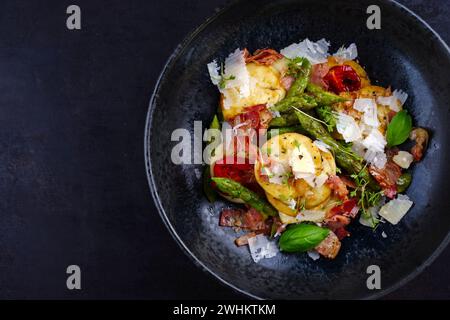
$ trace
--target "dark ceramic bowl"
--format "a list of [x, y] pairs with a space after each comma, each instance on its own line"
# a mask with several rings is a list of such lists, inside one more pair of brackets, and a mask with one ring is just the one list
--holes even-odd
[[[152, 194], [162, 218], [173, 236], [189, 256], [200, 266], [231, 287], [254, 298], [287, 299], [340, 298], [377, 298], [397, 288], [412, 278], [429, 265], [448, 243], [450, 220], [448, 193], [450, 189], [450, 174], [445, 166], [449, 161], [449, 87], [450, 56], [448, 47], [428, 25], [413, 13], [395, 2], [381, 1], [253, 0], [233, 3], [194, 31], [176, 50], [165, 67], [150, 103], [147, 122], [145, 151], [148, 177]], [[171, 161], [171, 151], [176, 142], [171, 142], [171, 132], [177, 128], [185, 128], [192, 132], [195, 119], [207, 123], [211, 120], [218, 103], [218, 93], [209, 80], [206, 64], [215, 58], [222, 59], [237, 47], [247, 47], [252, 51], [258, 48], [272, 47], [278, 49], [307, 37], [315, 41], [323, 37], [331, 41], [333, 51], [343, 44], [357, 43], [360, 60], [375, 83], [405, 90], [409, 95], [406, 105], [414, 117], [415, 123], [431, 130], [432, 138], [425, 159], [413, 168], [413, 182], [407, 193], [416, 204], [398, 225], [383, 224], [375, 233], [355, 222], [351, 228], [352, 237], [344, 241], [337, 259], [330, 261], [323, 259], [314, 262], [304, 254], [292, 255], [283, 254], [254, 263], [246, 246], [239, 248], [234, 245], [235, 231], [218, 226], [218, 216], [221, 208], [230, 204], [220, 201], [212, 206], [204, 197], [201, 186], [202, 165], [174, 165]], [[372, 4], [380, 5], [382, 18], [381, 30], [368, 30], [366, 26], [366, 8]], [[366, 285], [367, 275], [366, 270], [369, 265], [378, 265], [381, 269], [381, 290], [370, 291]], [[388, 234], [387, 238], [381, 237], [381, 230]]]

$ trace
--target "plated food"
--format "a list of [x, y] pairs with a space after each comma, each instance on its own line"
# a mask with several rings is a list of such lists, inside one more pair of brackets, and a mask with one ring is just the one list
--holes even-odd
[[204, 173], [204, 191], [210, 201], [215, 201], [218, 194], [234, 204], [220, 213], [219, 224], [224, 227], [232, 227], [240, 232], [235, 241], [238, 246], [248, 245], [254, 261], [272, 257], [280, 251], [288, 253], [307, 252], [312, 259], [322, 256], [332, 260], [339, 254], [342, 241], [351, 241], [347, 226], [352, 223], [360, 223], [375, 230], [381, 223], [398, 224], [414, 203], [405, 193], [412, 179], [411, 167], [423, 158], [429, 139], [429, 134], [425, 129], [413, 126], [413, 119], [404, 106], [408, 95], [403, 91], [373, 84], [369, 76], [358, 60], [356, 44], [341, 48], [333, 54], [329, 54], [330, 43], [324, 39], [314, 42], [306, 39], [278, 51], [274, 49], [258, 49], [251, 55], [247, 49], [236, 49], [221, 64], [215, 60], [207, 65], [212, 83], [217, 86], [220, 96], [219, 112], [212, 121], [211, 128], [227, 132], [218, 139], [211, 140], [214, 146]]

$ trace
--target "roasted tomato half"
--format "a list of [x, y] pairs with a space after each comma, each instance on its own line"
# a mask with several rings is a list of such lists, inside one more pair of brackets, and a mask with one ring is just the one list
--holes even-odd
[[236, 156], [225, 156], [223, 161], [217, 162], [214, 166], [214, 177], [222, 177], [231, 179], [242, 184], [246, 184], [251, 183], [256, 181], [253, 174], [253, 165], [248, 163], [248, 159], [240, 158]]
[[361, 80], [357, 73], [351, 66], [347, 65], [339, 65], [331, 68], [323, 79], [326, 84], [328, 85], [329, 89], [337, 94], [341, 92], [358, 91], [361, 87]]

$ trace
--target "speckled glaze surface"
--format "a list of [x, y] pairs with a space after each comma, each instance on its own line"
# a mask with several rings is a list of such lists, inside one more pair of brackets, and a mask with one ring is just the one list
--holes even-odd
[[[450, 221], [448, 194], [450, 177], [445, 166], [449, 161], [449, 85], [450, 55], [448, 49], [438, 36], [409, 11], [391, 1], [326, 1], [292, 0], [278, 1], [252, 0], [233, 3], [192, 33], [174, 52], [162, 74], [151, 101], [146, 130], [146, 156], [150, 187], [161, 216], [176, 240], [193, 261], [225, 283], [252, 297], [266, 299], [354, 299], [377, 298], [406, 282], [430, 263], [448, 242]], [[409, 95], [406, 106], [412, 114], [416, 124], [428, 128], [433, 134], [425, 159], [413, 169], [413, 182], [407, 193], [416, 204], [398, 226], [383, 224], [374, 232], [356, 223], [350, 227], [351, 238], [344, 240], [339, 256], [333, 262], [322, 259], [314, 262], [304, 254], [289, 255], [283, 254], [254, 264], [246, 247], [238, 248], [232, 243], [237, 234], [231, 229], [218, 227], [218, 220], [220, 209], [231, 204], [220, 201], [212, 205], [203, 196], [201, 182], [202, 165], [174, 165], [170, 160], [171, 150], [175, 143], [171, 141], [172, 130], [183, 127], [193, 133], [194, 121], [209, 122], [215, 112], [218, 101], [218, 93], [209, 80], [206, 64], [216, 58], [224, 59], [236, 47], [247, 47], [251, 51], [258, 48], [271, 47], [279, 49], [307, 37], [315, 41], [323, 37], [331, 41], [333, 51], [343, 44], [354, 42], [358, 45], [359, 58], [374, 83], [404, 89]], [[366, 268], [370, 265], [380, 265], [382, 276], [382, 289], [374, 292], [366, 288]], [[368, 30], [366, 26], [366, 9], [372, 3], [381, 7], [382, 30]], [[382, 230], [387, 234], [387, 239], [381, 236]]]

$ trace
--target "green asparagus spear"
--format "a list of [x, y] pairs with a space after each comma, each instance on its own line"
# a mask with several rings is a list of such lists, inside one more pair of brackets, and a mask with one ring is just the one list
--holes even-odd
[[311, 65], [309, 61], [305, 58], [297, 58], [293, 59], [289, 65], [291, 74], [295, 75], [296, 79], [290, 88], [287, 94], [287, 98], [298, 96], [303, 93], [306, 88], [309, 81], [311, 70]]
[[294, 112], [289, 112], [291, 113], [285, 113], [278, 117], [272, 119], [269, 124], [269, 127], [285, 127], [295, 125], [299, 123], [297, 117]]
[[262, 214], [267, 218], [267, 216], [277, 216], [277, 210], [272, 207], [270, 203], [269, 203], [259, 195], [243, 186], [239, 183], [231, 179], [215, 177], [211, 179], [215, 182], [218, 189], [234, 198], [238, 198], [244, 201], [248, 205], [252, 207]]
[[282, 113], [291, 111], [291, 107], [293, 106], [302, 110], [309, 110], [317, 106], [318, 105], [314, 98], [310, 96], [306, 95], [300, 95], [298, 96], [288, 97], [275, 104], [274, 106], [270, 108], [273, 111], [277, 111]]
[[336, 126], [336, 119], [332, 113], [332, 108], [329, 106], [322, 105], [324, 106], [318, 106], [315, 110], [317, 114], [319, 119], [326, 123], [327, 128], [329, 132], [333, 132], [333, 131]]
[[269, 139], [277, 135], [280, 135], [285, 133], [294, 132], [304, 134], [306, 134], [306, 131], [299, 125], [295, 125], [297, 126], [280, 127], [271, 129], [268, 131], [268, 139]]
[[397, 181], [397, 192], [400, 193], [404, 192], [408, 188], [411, 183], [412, 179], [412, 177], [411, 173], [407, 172], [406, 172], [402, 174]]
[[[203, 172], [203, 190], [209, 202], [213, 203], [217, 199], [217, 195], [216, 191], [212, 188], [211, 183], [211, 177], [210, 166], [206, 165]], [[216, 129], [220, 130], [220, 123], [217, 115], [215, 115], [210, 125], [210, 129]]]
[[314, 96], [316, 100], [319, 105], [329, 105], [333, 104], [337, 102], [342, 102], [348, 100], [344, 98], [330, 92], [324, 90], [319, 86], [312, 83], [308, 83], [306, 89], [306, 90]]
[[359, 174], [359, 177], [369, 182], [369, 187], [375, 190], [379, 189], [378, 184], [373, 179], [369, 173], [368, 169], [365, 166], [361, 157], [354, 153], [351, 149], [336, 141], [324, 127], [321, 123], [312, 117], [302, 112], [296, 111], [296, 114], [299, 120], [301, 127], [311, 136], [322, 141], [328, 145], [329, 145], [334, 154], [337, 164], [346, 171], [351, 174]]

